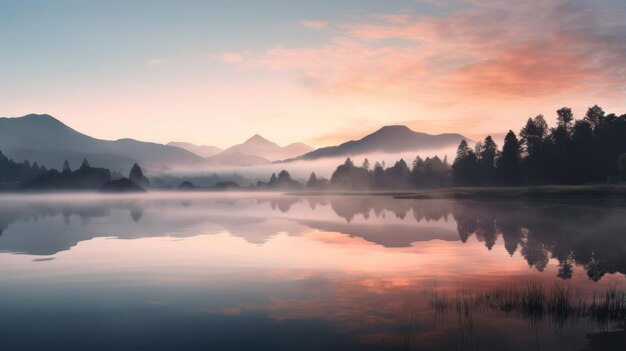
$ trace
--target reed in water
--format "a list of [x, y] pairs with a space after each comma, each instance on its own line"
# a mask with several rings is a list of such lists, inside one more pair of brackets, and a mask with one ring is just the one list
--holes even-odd
[[595, 293], [590, 297], [584, 298], [580, 292], [569, 287], [557, 285], [547, 288], [537, 282], [528, 282], [520, 288], [512, 287], [481, 292], [474, 292], [470, 289], [458, 289], [452, 294], [443, 290], [434, 288], [431, 295], [430, 305], [439, 313], [454, 311], [463, 319], [471, 318], [475, 313], [485, 311], [498, 311], [523, 317], [534, 324], [546, 319], [558, 325], [562, 325], [566, 322], [584, 318], [605, 327], [612, 323], [623, 323], [626, 318], [626, 292], [620, 291], [614, 286], [610, 286], [600, 293]]

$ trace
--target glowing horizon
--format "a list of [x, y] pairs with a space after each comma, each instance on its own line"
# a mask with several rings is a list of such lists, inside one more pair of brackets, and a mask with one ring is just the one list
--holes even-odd
[[102, 139], [131, 138], [162, 143], [180, 141], [228, 148], [257, 133], [281, 145], [302, 141], [314, 147], [328, 146], [364, 136], [387, 124], [403, 124], [417, 131], [436, 134], [454, 131], [476, 140], [488, 134], [499, 136], [511, 129], [517, 133], [527, 118], [542, 113], [552, 126], [558, 107], [569, 106], [580, 119], [588, 107], [598, 103], [608, 112], [626, 114], [626, 3], [618, 1], [547, 0], [540, 3], [513, 3], [502, 0], [397, 1], [383, 4], [377, 1], [316, 2], [294, 1], [257, 2], [239, 1], [186, 1], [174, 6], [162, 1], [112, 2], [107, 3], [63, 1], [35, 5], [0, 1], [0, 41], [6, 49], [0, 60], [5, 68], [0, 85], [0, 116], [12, 117], [35, 113], [48, 113], [80, 132]]

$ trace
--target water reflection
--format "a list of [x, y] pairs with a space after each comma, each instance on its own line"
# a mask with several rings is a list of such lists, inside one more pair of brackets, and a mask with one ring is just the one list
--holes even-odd
[[503, 240], [505, 249], [512, 256], [517, 252], [523, 256], [530, 266], [542, 272], [552, 257], [558, 261], [558, 276], [563, 279], [571, 278], [574, 265], [582, 266], [591, 280], [598, 281], [607, 273], [626, 273], [626, 237], [622, 234], [626, 224], [626, 212], [623, 207], [613, 205], [496, 203], [435, 200], [401, 200], [380, 196], [313, 196], [307, 197], [264, 195], [243, 195], [245, 196], [181, 198], [109, 198], [103, 201], [50, 198], [45, 201], [0, 201], [0, 251], [40, 255], [52, 255], [71, 248], [81, 241], [101, 237], [113, 237], [124, 239], [165, 236], [182, 237], [225, 231], [253, 243], [262, 245], [279, 232], [297, 235], [314, 230], [342, 233], [387, 247], [407, 247], [416, 242], [433, 240], [466, 241], [473, 236], [491, 250], [499, 237]]
[[[0, 349], [86, 349], [353, 350], [502, 350], [553, 349], [618, 349], [625, 342], [622, 294], [626, 290], [625, 263], [626, 238], [622, 234], [626, 219], [624, 207], [606, 204], [494, 203], [421, 200], [397, 200], [386, 197], [300, 197], [265, 194], [153, 194], [148, 196], [64, 197], [26, 197], [0, 198], [0, 310]], [[613, 308], [602, 309], [600, 299], [614, 288]], [[549, 293], [564, 288], [568, 296]]]

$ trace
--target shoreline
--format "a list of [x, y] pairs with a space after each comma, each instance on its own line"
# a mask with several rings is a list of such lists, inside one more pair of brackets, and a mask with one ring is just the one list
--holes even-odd
[[314, 191], [287, 191], [278, 189], [274, 191], [268, 190], [251, 190], [247, 189], [219, 190], [200, 189], [190, 190], [168, 189], [148, 189], [148, 193], [124, 192], [102, 192], [95, 190], [69, 191], [64, 189], [59, 191], [50, 190], [42, 191], [0, 191], [0, 197], [5, 197], [24, 195], [36, 196], [41, 195], [108, 195], [127, 196], [167, 194], [171, 195], [192, 194], [233, 194], [240, 193], [249, 195], [258, 194], [271, 194], [291, 196], [378, 196], [391, 197], [395, 199], [430, 199], [505, 200], [588, 200], [609, 199], [626, 200], [626, 184], [596, 184], [594, 185], [554, 185], [510, 187], [457, 187], [421, 190], [373, 191], [356, 191], [336, 190]]
[[600, 185], [553, 185], [509, 187], [457, 187], [422, 190], [392, 191], [383, 191], [379, 192], [369, 191], [353, 191], [294, 192], [286, 193], [287, 195], [316, 196], [388, 196], [398, 199], [458, 199], [481, 200], [567, 200], [622, 199], [626, 200], [626, 185], [616, 185], [602, 184]]

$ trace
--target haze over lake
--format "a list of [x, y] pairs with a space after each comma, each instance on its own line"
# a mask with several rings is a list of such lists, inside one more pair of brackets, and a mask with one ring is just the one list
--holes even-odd
[[[607, 292], [616, 292], [618, 303], [626, 286], [626, 240], [622, 234], [626, 224], [626, 210], [621, 203], [602, 202], [556, 203], [547, 202], [525, 203], [430, 200], [401, 200], [383, 196], [296, 196], [265, 193], [155, 193], [139, 195], [5, 195], [0, 200], [0, 349], [144, 349], [389, 350], [439, 350], [618, 349], [625, 342], [623, 306], [608, 312], [599, 307]], [[503, 309], [499, 295], [541, 290], [548, 296], [543, 310], [512, 306]], [[550, 299], [554, 290], [566, 294], [571, 307], [554, 310]], [[596, 307], [581, 308], [580, 302]]]

